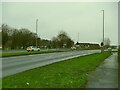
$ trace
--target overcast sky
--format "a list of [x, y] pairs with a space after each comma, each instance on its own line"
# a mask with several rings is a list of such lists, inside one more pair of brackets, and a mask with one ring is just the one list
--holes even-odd
[[46, 3], [40, 2], [35, 2], [37, 3], [29, 2], [4, 2], [2, 7], [3, 13], [3, 23], [7, 24], [12, 27], [20, 29], [21, 28], [27, 28], [33, 32], [35, 32], [35, 23], [36, 19], [39, 19], [38, 24], [38, 34], [41, 38], [48, 39], [52, 39], [52, 37], [57, 35], [59, 31], [63, 30], [67, 32], [70, 37], [75, 41], [77, 41], [78, 39], [78, 33], [79, 31], [79, 42], [85, 42], [100, 43], [102, 40], [102, 12], [101, 10], [105, 9], [105, 37], [110, 38], [111, 42], [111, 44], [117, 44], [118, 42], [118, 3], [116, 2], [101, 3], [99, 2], [90, 2], [92, 3], [87, 2], [81, 3], [83, 2], [66, 2], [68, 3], [62, 2], [57, 3], [53, 2], [44, 2]]

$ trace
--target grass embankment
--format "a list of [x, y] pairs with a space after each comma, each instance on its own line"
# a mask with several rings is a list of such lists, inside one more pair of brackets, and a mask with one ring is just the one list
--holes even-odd
[[59, 52], [63, 52], [67, 50], [45, 50], [43, 51], [36, 51], [26, 52], [28, 51], [22, 52], [14, 52], [2, 53], [2, 55], [0, 55], [0, 56], [5, 57], [17, 56], [21, 56], [26, 55], [37, 54], [48, 53]]
[[[118, 50], [118, 74], [120, 75], [120, 47]], [[119, 78], [119, 84], [120, 86], [120, 77]], [[119, 87], [119, 88], [120, 88], [120, 87]]]
[[0, 90], [2, 87], [2, 78], [0, 78]]
[[79, 58], [70, 59], [65, 61], [59, 62], [49, 65], [34, 69], [30, 70], [20, 73], [11, 76], [5, 77], [3, 79], [3, 88], [84, 88], [87, 82], [87, 74], [91, 71], [95, 70], [95, 68], [101, 64], [107, 57], [111, 55], [111, 53], [105, 52], [104, 53], [94, 54], [85, 56], [77, 57]]
[[119, 90], [120, 90], [120, 47], [118, 50], [118, 75], [119, 75], [118, 79], [118, 83], [119, 87], [118, 86]]

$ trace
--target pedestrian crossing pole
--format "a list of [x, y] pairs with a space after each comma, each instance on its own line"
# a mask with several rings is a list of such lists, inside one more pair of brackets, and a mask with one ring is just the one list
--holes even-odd
[[104, 10], [100, 10], [103, 12], [103, 53], [104, 51]]

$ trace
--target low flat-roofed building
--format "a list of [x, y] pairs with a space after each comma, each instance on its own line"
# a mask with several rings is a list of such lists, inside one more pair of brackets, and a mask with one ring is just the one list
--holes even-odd
[[100, 47], [100, 45], [99, 44], [87, 43], [78, 43], [78, 42], [74, 45], [77, 45], [75, 46], [79, 48], [92, 49], [99, 49]]

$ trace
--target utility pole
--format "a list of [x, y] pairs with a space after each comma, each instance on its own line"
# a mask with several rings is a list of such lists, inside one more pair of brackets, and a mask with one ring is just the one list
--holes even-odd
[[104, 50], [104, 10], [100, 10], [103, 12], [103, 52]]
[[36, 19], [36, 48], [37, 46], [37, 35], [38, 23], [38, 19]]

